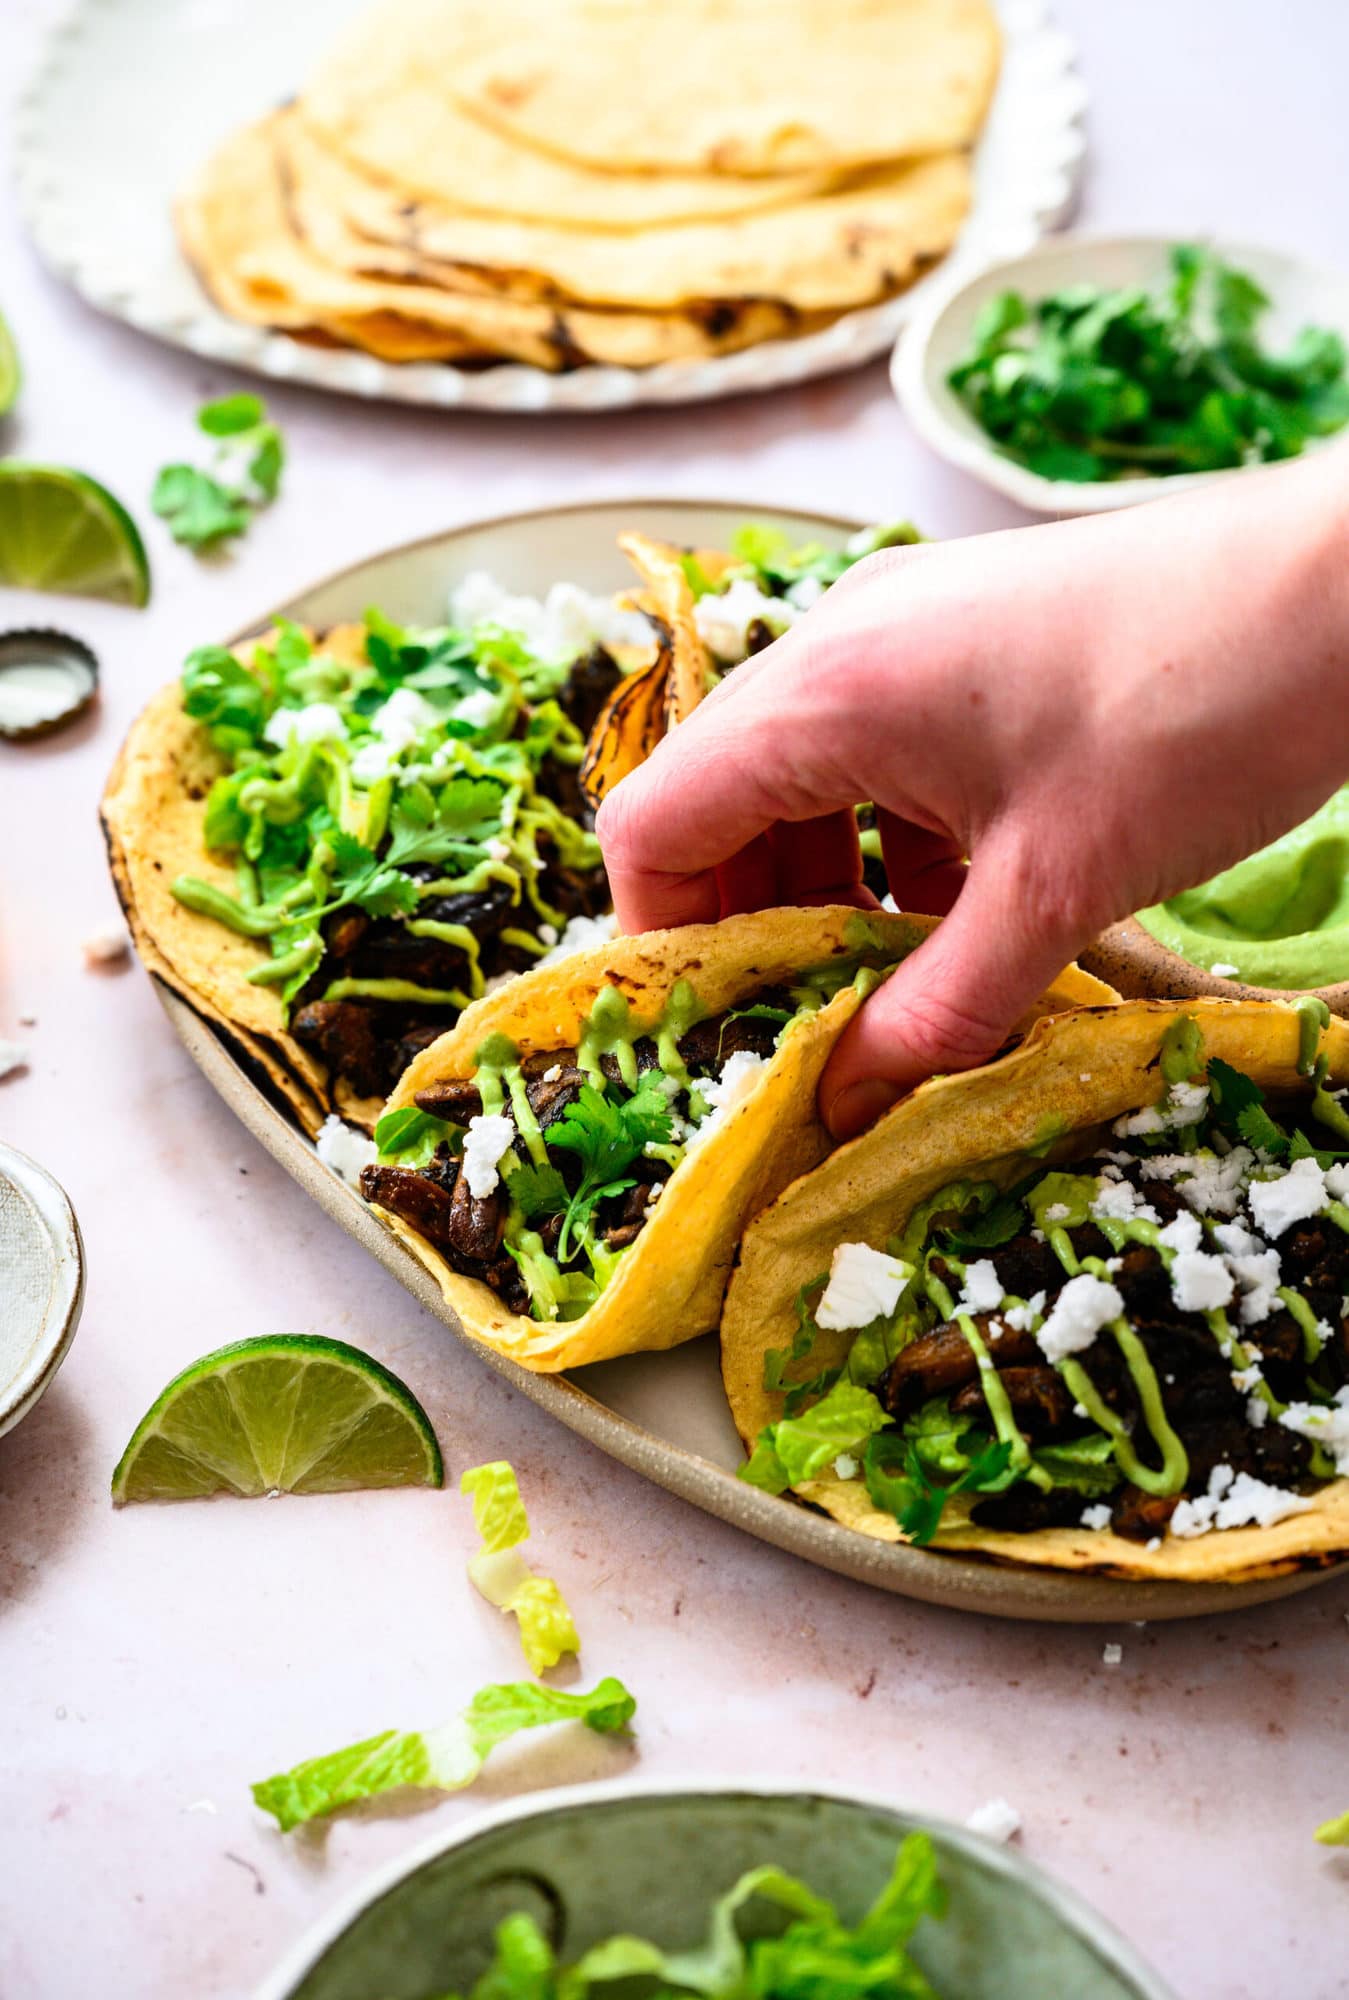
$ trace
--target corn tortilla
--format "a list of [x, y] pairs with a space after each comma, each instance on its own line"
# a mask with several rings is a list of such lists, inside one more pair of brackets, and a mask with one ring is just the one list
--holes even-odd
[[[406, 1222], [381, 1210], [383, 1219], [434, 1276], [467, 1333], [532, 1371], [553, 1372], [635, 1352], [667, 1349], [714, 1328], [739, 1238], [748, 1219], [828, 1152], [829, 1141], [815, 1111], [815, 1092], [830, 1051], [861, 1002], [850, 986], [793, 1030], [727, 1123], [679, 1164], [659, 1204], [598, 1301], [577, 1320], [547, 1324], [511, 1312], [487, 1285], [460, 1274]], [[525, 1055], [575, 1046], [600, 988], [613, 984], [625, 993], [636, 1021], [656, 1019], [677, 980], [687, 979], [709, 1013], [717, 1014], [767, 985], [796, 980], [803, 969], [864, 949], [868, 958], [897, 961], [922, 944], [937, 919], [823, 907], [766, 911], [705, 925], [627, 938], [525, 975], [471, 1007], [451, 1030], [414, 1060], [388, 1102], [390, 1111], [412, 1104], [419, 1089], [473, 1074], [475, 1052], [490, 1034], [505, 1034]], [[1097, 999], [1111, 991], [1073, 969], [1074, 977], [1046, 997], [1047, 1006], [1074, 1005], [1083, 993]]]
[[[217, 151], [177, 202], [176, 219], [185, 253], [219, 306], [235, 318], [288, 331], [329, 333], [387, 359], [403, 361], [511, 358], [554, 372], [589, 362], [641, 367], [732, 352], [783, 328], [780, 309], [750, 304], [699, 313], [622, 312], [553, 305], [396, 279], [377, 279], [346, 271], [318, 257], [298, 236], [287, 211], [272, 119], [233, 134]], [[795, 330], [809, 331], [812, 321], [802, 319]]]
[[987, 0], [791, 0], [681, 0], [677, 7], [644, 0], [458, 0], [454, 5], [396, 0], [367, 23], [405, 47], [417, 45], [421, 70], [438, 77], [464, 108], [513, 138], [558, 158], [618, 171], [766, 174], [857, 166], [968, 146], [978, 134], [991, 100], [999, 63], [999, 31]]
[[654, 228], [627, 236], [465, 214], [442, 204], [410, 204], [400, 188], [366, 179], [315, 138], [294, 114], [281, 113], [272, 126], [295, 227], [318, 255], [342, 268], [530, 299], [662, 311], [705, 301], [768, 301], [802, 312], [839, 312], [889, 296], [950, 247], [969, 209], [971, 172], [965, 154], [953, 152], [880, 170], [863, 181], [759, 214]]
[[[1181, 1014], [1199, 1023], [1206, 1057], [1218, 1056], [1266, 1088], [1297, 1088], [1301, 1021], [1295, 1006], [1278, 1003], [1199, 1000], [1194, 1002], [1127, 1002], [1043, 1021], [1015, 1051], [984, 1069], [932, 1080], [788, 1190], [747, 1232], [722, 1319], [722, 1374], [738, 1431], [748, 1446], [781, 1411], [780, 1399], [762, 1386], [765, 1353], [792, 1342], [797, 1291], [828, 1267], [834, 1248], [845, 1239], [881, 1247], [918, 1204], [954, 1180], [971, 1177], [1011, 1184], [1025, 1169], [1028, 1153], [1055, 1127], [1060, 1135], [1050, 1157], [1072, 1159], [1094, 1151], [1114, 1118], [1154, 1102], [1164, 1089], [1157, 1059], [1165, 1030]], [[1318, 1488], [1309, 1510], [1268, 1526], [1225, 1530], [1186, 1540], [1166, 1535], [1156, 1550], [1106, 1531], [1063, 1528], [1016, 1534], [975, 1526], [958, 1498], [944, 1516], [932, 1550], [1024, 1565], [1162, 1580], [1249, 1580], [1340, 1560], [1349, 1550], [1349, 1479]], [[876, 1540], [903, 1540], [895, 1519], [874, 1509], [862, 1484], [829, 1476], [803, 1485], [801, 1495], [844, 1524]], [[1322, 1043], [1334, 1081], [1349, 1079], [1349, 1025], [1333, 1016]], [[852, 1335], [821, 1332], [812, 1357], [831, 1366], [847, 1352]]]

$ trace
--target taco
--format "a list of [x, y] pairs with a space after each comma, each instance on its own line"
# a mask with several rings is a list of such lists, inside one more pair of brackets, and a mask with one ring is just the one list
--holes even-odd
[[[930, 933], [934, 919], [839, 909], [772, 911], [626, 939], [527, 976], [478, 1005], [408, 1068], [375, 1130], [380, 1159], [361, 1173], [361, 1190], [436, 1279], [467, 1332], [530, 1369], [549, 1372], [640, 1350], [669, 1348], [715, 1327], [736, 1244], [747, 1219], [828, 1150], [814, 1107], [816, 1085], [832, 1046], [866, 992]], [[1110, 992], [1071, 967], [1043, 1004], [1063, 1007]]]
[[1012, 1563], [1158, 1579], [1246, 1579], [1334, 1561], [1349, 1553], [1349, 1111], [1349, 1027], [1321, 1007], [1203, 1001], [1191, 1004], [1133, 1002], [1043, 1021], [1015, 1051], [981, 1071], [933, 1080], [789, 1190], [748, 1230], [722, 1322], [723, 1374], [734, 1417], [751, 1454], [741, 1476], [770, 1492], [794, 1492], [866, 1536]]
[[793, 547], [784, 531], [750, 522], [733, 537], [730, 550], [682, 549], [635, 532], [620, 537], [620, 544], [642, 578], [642, 587], [626, 601], [647, 614], [661, 648], [639, 688], [618, 688], [600, 713], [581, 774], [582, 789], [593, 805], [649, 756], [663, 736], [685, 719], [730, 671], [783, 635], [847, 570], [880, 548], [911, 545], [924, 539], [912, 524], [904, 522], [858, 530], [838, 549], [814, 543]]
[[643, 620], [563, 585], [543, 604], [510, 597], [484, 576], [469, 576], [455, 593], [451, 624], [427, 630], [396, 627], [378, 614], [320, 635], [288, 623], [236, 648], [200, 647], [136, 722], [102, 801], [112, 870], [132, 929], [150, 969], [231, 1034], [312, 1133], [333, 1108], [369, 1129], [402, 1069], [492, 985], [550, 956], [603, 936], [611, 921], [601, 856], [576, 779], [588, 729], [624, 669], [641, 669], [651, 642]]

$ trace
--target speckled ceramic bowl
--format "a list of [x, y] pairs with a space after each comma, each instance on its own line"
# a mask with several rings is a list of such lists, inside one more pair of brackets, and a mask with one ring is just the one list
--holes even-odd
[[[1126, 998], [1178, 998], [1212, 997], [1243, 1000], [1258, 999], [1290, 1000], [1298, 997], [1298, 989], [1276, 989], [1249, 985], [1217, 975], [1188, 961], [1161, 943], [1132, 917], [1104, 931], [1078, 959], [1083, 967], [1115, 987]], [[1336, 1014], [1349, 1017], [1349, 981], [1311, 990]]]
[[258, 1992], [255, 2000], [435, 2000], [446, 1992], [465, 1992], [489, 1960], [493, 1927], [512, 1911], [528, 1911], [568, 1959], [613, 1933], [636, 1930], [673, 1949], [700, 1941], [713, 1900], [747, 1868], [773, 1861], [801, 1874], [854, 1922], [884, 1886], [903, 1835], [921, 1827], [932, 1835], [950, 1897], [948, 1917], [921, 1927], [912, 1950], [943, 2000], [1173, 2000], [1167, 1988], [1100, 1917], [1011, 1849], [880, 1801], [760, 1784], [655, 1786], [631, 1781], [558, 1792], [489, 1812], [419, 1848], [372, 1880], [304, 1941]]

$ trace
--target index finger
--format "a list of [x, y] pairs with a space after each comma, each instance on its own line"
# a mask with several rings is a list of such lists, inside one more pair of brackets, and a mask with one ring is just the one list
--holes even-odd
[[[621, 926], [630, 931], [716, 920], [721, 905], [715, 871], [729, 863], [777, 823], [810, 819], [852, 803], [849, 797], [820, 795], [802, 757], [802, 730], [792, 728], [789, 699], [726, 701], [700, 708], [664, 739], [645, 763], [626, 777], [602, 803], [596, 825]], [[747, 695], [777, 676], [759, 676]]]

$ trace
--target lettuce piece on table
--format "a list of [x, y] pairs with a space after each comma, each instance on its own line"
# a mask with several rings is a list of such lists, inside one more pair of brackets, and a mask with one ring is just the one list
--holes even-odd
[[427, 1732], [389, 1730], [328, 1754], [310, 1759], [283, 1773], [252, 1785], [254, 1802], [274, 1816], [283, 1832], [352, 1804], [406, 1788], [452, 1792], [473, 1783], [489, 1753], [501, 1742], [524, 1730], [575, 1719], [601, 1734], [623, 1731], [635, 1711], [635, 1699], [619, 1680], [609, 1677], [588, 1692], [575, 1694], [527, 1683], [493, 1685], [479, 1690], [459, 1717]]
[[538, 1674], [556, 1665], [565, 1653], [580, 1653], [580, 1640], [570, 1611], [556, 1582], [531, 1571], [518, 1546], [529, 1537], [529, 1523], [512, 1466], [504, 1460], [469, 1469], [461, 1477], [461, 1490], [473, 1497], [475, 1523], [484, 1546], [468, 1563], [470, 1580], [488, 1602], [517, 1618], [522, 1648], [531, 1672]]

